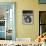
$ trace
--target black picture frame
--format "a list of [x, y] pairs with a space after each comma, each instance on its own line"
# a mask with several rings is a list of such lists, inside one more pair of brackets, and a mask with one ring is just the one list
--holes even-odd
[[[40, 23], [40, 19], [42, 15], [41, 15], [42, 13], [44, 17], [44, 15], [46, 12], [46, 11], [39, 11], [39, 36], [45, 32], [46, 31], [42, 32], [44, 31], [40, 31], [40, 26], [46, 26], [46, 22], [42, 23]], [[45, 20], [44, 19], [44, 21], [45, 21]], [[45, 27], [45, 29], [46, 29], [46, 28]]]

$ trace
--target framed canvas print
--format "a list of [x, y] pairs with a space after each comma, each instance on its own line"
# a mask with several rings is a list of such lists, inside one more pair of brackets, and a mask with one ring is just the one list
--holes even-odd
[[13, 2], [0, 2], [0, 40], [15, 40], [15, 11], [16, 9], [15, 10], [16, 5], [15, 4], [17, 3]]
[[33, 24], [33, 11], [29, 10], [23, 10], [23, 14], [22, 19], [23, 24]]

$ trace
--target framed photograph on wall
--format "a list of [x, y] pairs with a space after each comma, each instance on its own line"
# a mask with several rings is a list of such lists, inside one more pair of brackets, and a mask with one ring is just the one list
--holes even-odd
[[39, 0], [39, 3], [42, 4], [46, 4], [46, 0]]
[[16, 29], [15, 24], [15, 17], [16, 13], [15, 15], [16, 9], [16, 3], [14, 2], [0, 2], [0, 40], [15, 40], [16, 38], [15, 34], [16, 36], [15, 31], [16, 33], [15, 27]]
[[40, 35], [44, 33], [46, 33], [46, 11], [39, 11], [39, 35]]
[[29, 10], [23, 10], [23, 14], [22, 19], [23, 24], [33, 24], [33, 11]]

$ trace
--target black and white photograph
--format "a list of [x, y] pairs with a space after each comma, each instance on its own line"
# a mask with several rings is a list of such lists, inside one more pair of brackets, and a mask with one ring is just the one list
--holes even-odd
[[33, 24], [33, 11], [28, 10], [24, 10], [23, 13], [23, 20], [22, 18], [23, 24]]

